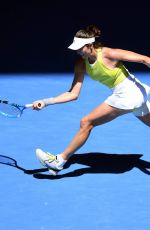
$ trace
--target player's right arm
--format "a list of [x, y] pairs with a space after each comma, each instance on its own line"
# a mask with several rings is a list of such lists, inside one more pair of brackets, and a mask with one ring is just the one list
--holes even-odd
[[74, 77], [70, 90], [68, 92], [72, 94], [74, 94], [76, 100], [78, 98], [81, 90], [84, 79], [84, 76], [86, 71], [85, 67], [85, 63], [82, 58], [80, 58], [76, 60], [74, 70]]
[[[74, 70], [74, 78], [70, 89], [69, 90], [69, 91], [63, 93], [57, 96], [50, 98], [48, 98], [40, 100], [33, 102], [33, 109], [39, 110], [48, 105], [53, 104], [64, 103], [75, 100], [78, 98], [81, 90], [84, 78], [85, 70], [85, 64], [82, 58], [78, 58], [80, 59], [76, 60]], [[39, 106], [40, 104], [40, 108]]]

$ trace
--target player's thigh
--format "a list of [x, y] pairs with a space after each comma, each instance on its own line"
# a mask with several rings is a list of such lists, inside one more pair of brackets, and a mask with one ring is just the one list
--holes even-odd
[[108, 105], [107, 103], [103, 102], [103, 103], [94, 109], [91, 113], [87, 115], [88, 120], [91, 121], [91, 122], [94, 126], [102, 124], [110, 121], [118, 117], [119, 116], [127, 113], [131, 111], [127, 110], [124, 110], [113, 107]]

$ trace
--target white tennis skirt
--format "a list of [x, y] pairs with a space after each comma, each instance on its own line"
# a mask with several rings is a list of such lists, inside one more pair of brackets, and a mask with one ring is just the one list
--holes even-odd
[[133, 111], [134, 115], [137, 116], [143, 116], [149, 113], [150, 113], [150, 103], [148, 100], [148, 96], [150, 93], [150, 87], [147, 85], [142, 83], [131, 74], [129, 76], [118, 85], [114, 88], [112, 90], [112, 95], [108, 97], [104, 102], [113, 107], [125, 110], [129, 110]]

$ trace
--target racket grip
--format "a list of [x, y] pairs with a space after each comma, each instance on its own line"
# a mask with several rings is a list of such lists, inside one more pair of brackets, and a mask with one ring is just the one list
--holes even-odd
[[[33, 104], [27, 104], [26, 103], [25, 108], [32, 108], [33, 106]], [[41, 103], [38, 103], [38, 107], [40, 108], [41, 107]]]
[[32, 108], [33, 104], [26, 104], [25, 107], [28, 108]]

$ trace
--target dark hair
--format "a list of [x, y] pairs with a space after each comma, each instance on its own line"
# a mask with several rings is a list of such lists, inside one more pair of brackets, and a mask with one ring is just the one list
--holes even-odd
[[96, 41], [93, 43], [94, 47], [94, 48], [98, 48], [102, 46], [102, 45], [98, 40], [99, 36], [100, 38], [101, 33], [100, 29], [96, 26], [94, 25], [90, 25], [88, 26], [84, 29], [82, 29], [78, 31], [77, 32], [75, 35], [75, 37], [84, 38], [88, 38], [95, 37]]

